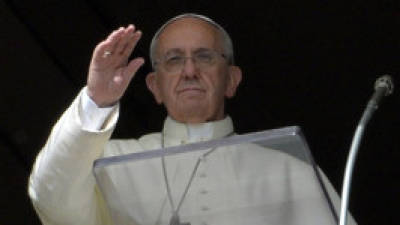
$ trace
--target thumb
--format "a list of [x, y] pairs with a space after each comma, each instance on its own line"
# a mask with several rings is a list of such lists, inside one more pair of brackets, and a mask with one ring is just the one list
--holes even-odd
[[144, 63], [144, 59], [140, 57], [141, 58], [137, 58], [130, 61], [126, 67], [124, 73], [125, 79], [129, 82], [134, 76], [138, 70]]

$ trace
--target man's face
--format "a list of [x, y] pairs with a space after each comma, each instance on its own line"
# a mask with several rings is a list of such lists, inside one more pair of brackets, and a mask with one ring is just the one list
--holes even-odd
[[[241, 73], [239, 68], [234, 66], [229, 66], [226, 59], [222, 57], [223, 51], [221, 36], [216, 28], [204, 21], [194, 18], [182, 18], [168, 25], [160, 35], [156, 52], [156, 61], [160, 60], [155, 72], [149, 74], [147, 78], [147, 84], [159, 104], [163, 103], [166, 107], [169, 115], [174, 119], [181, 122], [196, 123], [223, 119], [224, 115], [224, 98], [233, 96], [241, 79]], [[165, 68], [165, 59], [177, 56], [182, 57], [192, 57], [195, 55], [200, 55], [204, 52], [214, 52], [216, 57], [213, 63], [207, 66], [202, 65], [191, 58], [186, 58], [179, 70], [169, 71]]]

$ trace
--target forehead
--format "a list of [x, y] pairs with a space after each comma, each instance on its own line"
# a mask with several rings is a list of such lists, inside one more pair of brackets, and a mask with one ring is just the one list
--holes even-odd
[[180, 49], [184, 51], [190, 51], [201, 48], [205, 48], [217, 50], [222, 50], [222, 44], [220, 32], [215, 26], [207, 22], [197, 18], [182, 18], [167, 25], [160, 35], [159, 35], [157, 52], [162, 54], [166, 52], [171, 49]]

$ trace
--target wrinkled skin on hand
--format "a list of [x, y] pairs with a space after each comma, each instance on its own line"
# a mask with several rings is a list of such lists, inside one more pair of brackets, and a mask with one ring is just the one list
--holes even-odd
[[114, 31], [103, 41], [97, 45], [93, 53], [89, 69], [87, 83], [87, 93], [92, 100], [100, 107], [106, 107], [111, 106], [118, 102], [123, 95], [133, 77], [137, 71], [144, 63], [144, 59], [140, 57], [128, 61], [129, 57], [142, 35], [141, 31], [135, 29], [134, 25], [130, 25], [125, 28], [122, 27]]

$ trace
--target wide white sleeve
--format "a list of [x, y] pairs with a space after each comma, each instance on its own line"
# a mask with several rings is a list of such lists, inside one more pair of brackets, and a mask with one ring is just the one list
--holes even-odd
[[82, 129], [82, 122], [80, 116], [82, 91], [71, 105], [65, 112], [53, 128], [45, 146], [40, 152], [35, 162], [29, 181], [28, 193], [43, 224], [47, 225], [70, 224], [79, 224], [92, 225], [111, 224], [109, 216], [102, 201], [101, 197], [98, 193], [94, 177], [92, 173], [92, 165], [95, 159], [99, 158], [103, 153], [105, 144], [109, 139], [115, 126], [118, 116], [118, 107], [114, 109], [110, 115], [105, 120], [99, 131], [95, 132]]
[[82, 124], [82, 128], [83, 130], [95, 132], [101, 130], [103, 126], [105, 121], [110, 115], [119, 105], [117, 104], [113, 106], [109, 107], [101, 107], [103, 108], [98, 107], [94, 101], [88, 96], [87, 91], [87, 87], [86, 87], [82, 90], [81, 99], [81, 109], [79, 112], [79, 116], [81, 119]]

